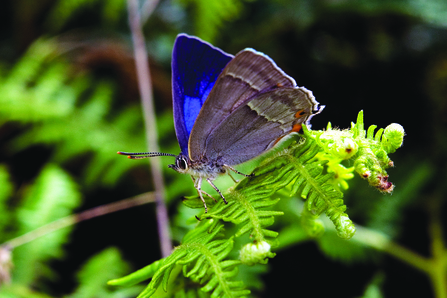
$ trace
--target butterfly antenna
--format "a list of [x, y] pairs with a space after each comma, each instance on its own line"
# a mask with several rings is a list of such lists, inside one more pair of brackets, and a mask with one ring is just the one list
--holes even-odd
[[128, 156], [129, 159], [142, 159], [151, 157], [162, 156], [171, 156], [175, 157], [177, 155], [167, 153], [153, 152], [124, 152], [118, 151], [117, 154], [124, 155]]

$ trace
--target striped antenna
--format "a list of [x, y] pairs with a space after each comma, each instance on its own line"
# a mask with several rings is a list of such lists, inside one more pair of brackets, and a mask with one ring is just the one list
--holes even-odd
[[129, 159], [142, 159], [151, 157], [162, 156], [171, 156], [176, 157], [176, 155], [167, 153], [153, 152], [124, 152], [118, 151], [117, 154], [124, 155], [128, 156]]

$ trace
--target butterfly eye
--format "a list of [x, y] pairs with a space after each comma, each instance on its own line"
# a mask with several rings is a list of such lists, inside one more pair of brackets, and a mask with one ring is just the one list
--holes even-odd
[[183, 170], [187, 170], [188, 168], [188, 163], [185, 157], [181, 157], [177, 159], [176, 164], [177, 162], [177, 167]]

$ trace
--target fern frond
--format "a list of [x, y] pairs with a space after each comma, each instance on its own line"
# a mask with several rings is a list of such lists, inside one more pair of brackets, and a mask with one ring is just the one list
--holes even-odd
[[201, 290], [205, 292], [212, 292], [212, 297], [242, 297], [247, 295], [251, 292], [243, 288], [242, 282], [231, 280], [237, 273], [237, 266], [241, 262], [237, 260], [228, 260], [226, 258], [233, 248], [234, 243], [233, 236], [229, 239], [223, 238], [223, 225], [213, 219], [201, 221], [196, 228], [192, 230], [184, 237], [183, 242], [180, 246], [176, 247], [170, 256], [143, 269], [126, 277], [108, 282], [114, 285], [128, 285], [140, 281], [144, 276], [148, 278], [152, 276], [152, 280], [146, 288], [138, 297], [143, 298], [150, 297], [161, 287], [164, 291], [168, 291], [168, 284], [171, 273], [177, 265], [182, 267], [184, 276], [199, 284], [203, 285]]
[[254, 184], [254, 185], [241, 188], [237, 187], [226, 194], [228, 198], [228, 205], [220, 201], [213, 207], [209, 213], [203, 213], [200, 217], [201, 219], [208, 218], [220, 219], [224, 221], [233, 223], [240, 226], [235, 235], [237, 237], [249, 232], [251, 236], [256, 242], [268, 241], [270, 240], [265, 238], [273, 238], [277, 236], [277, 232], [272, 231], [264, 228], [273, 224], [275, 216], [284, 214], [280, 211], [264, 210], [276, 204], [279, 199], [271, 199], [271, 195], [274, 193], [274, 189], [270, 189]]
[[182, 0], [180, 1], [192, 6], [195, 11], [195, 19], [194, 17], [195, 28], [197, 35], [211, 42], [212, 42], [219, 31], [218, 31], [224, 22], [237, 18], [242, 10], [243, 4], [241, 0], [222, 0], [218, 1], [196, 0]]
[[[122, 108], [118, 113], [111, 113], [111, 102], [114, 92], [113, 84], [103, 81], [92, 84], [92, 78], [80, 73], [73, 74], [72, 67], [63, 58], [58, 55], [57, 46], [54, 40], [40, 39], [31, 45], [20, 61], [8, 71], [0, 74], [0, 123], [12, 122], [19, 127], [15, 137], [9, 141], [6, 147], [12, 152], [20, 151], [37, 144], [44, 144], [51, 148], [55, 148], [52, 158], [56, 164], [87, 154], [91, 157], [80, 177], [89, 185], [100, 183], [111, 185], [126, 171], [139, 165], [115, 157], [115, 151], [110, 148], [144, 148], [142, 121], [140, 107], [136, 105]], [[173, 127], [160, 126], [160, 135], [169, 134]], [[172, 123], [172, 112], [170, 116], [161, 117], [160, 121]], [[21, 125], [28, 129], [20, 129]]]
[[109, 285], [118, 286], [131, 286], [141, 282], [149, 279], [153, 277], [153, 276], [161, 267], [162, 266], [165, 259], [164, 258], [154, 262], [147, 266], [121, 278], [117, 279], [110, 280], [107, 282]]
[[[69, 175], [56, 165], [49, 164], [44, 168], [32, 186], [25, 195], [22, 204], [17, 210], [18, 234], [22, 235], [30, 231], [38, 228], [48, 223], [72, 213], [74, 208], [78, 207], [81, 201], [81, 197], [76, 184]], [[43, 266], [42, 262], [52, 257], [59, 257], [63, 254], [62, 245], [67, 239], [70, 229], [64, 228], [34, 240], [32, 244], [22, 245], [14, 249], [14, 258], [16, 267], [22, 269], [14, 271], [14, 281], [19, 282], [30, 283], [35, 277], [35, 271], [28, 268], [35, 268], [39, 266]]]
[[354, 139], [359, 145], [359, 151], [355, 160], [354, 165], [355, 170], [364, 178], [368, 180], [369, 184], [375, 187], [379, 190], [386, 193], [390, 193], [394, 190], [394, 185], [388, 181], [388, 176], [386, 169], [394, 165], [390, 158], [388, 157], [388, 153], [392, 153], [402, 145], [405, 133], [402, 126], [394, 123], [383, 129], [379, 129], [374, 137], [374, 131], [377, 125], [371, 125], [365, 133], [363, 121], [363, 110], [358, 114], [357, 123], [351, 123], [351, 131]]
[[[128, 266], [123, 260], [123, 258], [120, 253], [116, 248], [108, 248], [89, 259], [87, 263], [83, 265], [77, 276], [80, 285], [75, 292], [65, 297], [68, 298], [92, 298], [99, 297], [103, 298], [124, 297], [134, 297], [143, 289], [139, 286], [136, 286], [128, 288], [116, 288], [112, 290], [106, 286], [106, 281], [113, 276], [120, 274], [124, 274], [129, 271]], [[103, 269], [107, 267], [107, 271]]]
[[47, 28], [53, 32], [63, 27], [70, 19], [81, 11], [93, 7], [100, 7], [103, 20], [109, 24], [114, 23], [118, 20], [120, 16], [124, 14], [125, 10], [124, 2], [120, 0], [106, 0], [108, 1], [100, 0], [58, 0], [50, 12], [46, 24]]
[[276, 180], [280, 179], [284, 180], [278, 185], [283, 185], [291, 183], [291, 195], [296, 194], [307, 200], [305, 206], [306, 212], [303, 212], [302, 219], [306, 224], [306, 229], [312, 235], [320, 234], [322, 224], [315, 220], [323, 211], [331, 219], [340, 237], [347, 239], [351, 238], [355, 232], [354, 226], [345, 212], [346, 208], [342, 201], [343, 193], [336, 188], [333, 182], [334, 173], [324, 173], [324, 162], [319, 161], [316, 156], [321, 150], [317, 142], [309, 136], [308, 130], [304, 129], [306, 139], [303, 143], [294, 145], [277, 157], [275, 163], [280, 162], [280, 169], [279, 174], [269, 175]]

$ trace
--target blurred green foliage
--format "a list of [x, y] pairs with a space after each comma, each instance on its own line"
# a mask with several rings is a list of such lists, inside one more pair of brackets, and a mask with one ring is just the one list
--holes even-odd
[[[327, 106], [323, 113], [311, 120], [315, 129], [321, 129], [330, 121], [334, 126], [347, 127], [355, 114], [362, 109], [379, 128], [398, 121], [407, 131], [404, 147], [392, 155], [396, 168], [389, 170], [390, 178], [397, 186], [392, 196], [383, 196], [357, 179], [349, 181], [349, 189], [344, 198], [351, 218], [357, 223], [385, 234], [390, 238], [426, 258], [445, 254], [446, 183], [447, 43], [447, 4], [444, 0], [355, 1], [264, 0], [250, 1], [227, 0], [217, 1], [160, 1], [144, 27], [152, 71], [161, 149], [165, 152], [177, 153], [170, 100], [170, 53], [175, 36], [181, 32], [197, 35], [233, 54], [246, 47], [252, 47], [269, 55], [301, 85], [313, 90], [318, 100]], [[76, 211], [153, 190], [150, 174], [146, 163], [124, 159], [114, 154], [117, 150], [145, 151], [145, 140], [132, 59], [125, 1], [42, 1], [21, 0], [2, 2], [0, 15], [0, 238], [5, 242]], [[12, 250], [12, 281], [0, 289], [1, 297], [134, 297], [142, 288], [109, 288], [105, 282], [131, 271], [123, 260], [138, 268], [160, 259], [152, 206], [108, 216], [58, 231]], [[301, 288], [312, 289], [314, 297], [333, 295], [333, 289], [343, 288], [343, 297], [393, 297], [397, 296], [446, 297], [442, 290], [442, 280], [431, 284], [414, 266], [409, 269], [408, 264], [370, 248], [360, 241], [339, 239], [330, 227], [321, 238], [311, 240], [300, 226], [302, 203], [300, 199], [277, 194], [281, 199], [274, 209], [287, 211], [275, 221], [271, 229], [279, 232], [277, 256], [269, 262], [269, 274], [265, 266], [241, 267], [238, 277], [258, 297], [270, 297], [293, 292], [305, 296]], [[179, 198], [194, 192], [190, 178], [167, 170], [165, 174], [173, 237], [178, 243], [196, 221], [193, 217], [196, 213], [182, 206]], [[216, 183], [223, 190], [233, 183], [223, 178]], [[2, 260], [1, 269], [11, 273], [11, 262]], [[248, 239], [235, 239], [234, 247], [240, 248]], [[172, 162], [168, 159], [162, 159], [164, 166]]]

